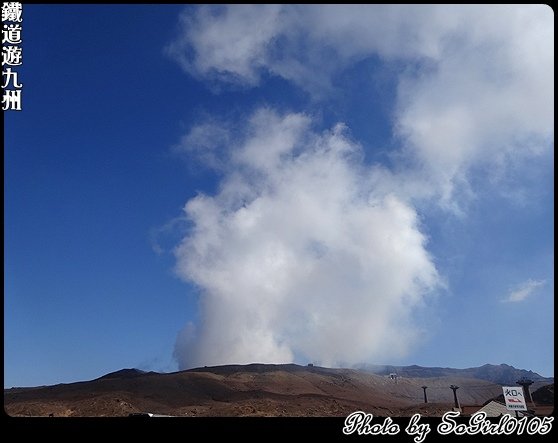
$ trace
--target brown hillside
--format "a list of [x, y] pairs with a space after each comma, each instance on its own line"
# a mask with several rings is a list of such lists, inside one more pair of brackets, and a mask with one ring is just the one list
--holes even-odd
[[[5, 409], [9, 415], [29, 416], [124, 416], [137, 411], [178, 416], [345, 416], [356, 410], [363, 410], [379, 416], [409, 416], [416, 412], [426, 415], [441, 415], [452, 407], [453, 399], [449, 384], [459, 384], [458, 397], [462, 404], [480, 404], [501, 392], [500, 386], [483, 380], [446, 377], [416, 378], [399, 378], [396, 382], [388, 377], [349, 369], [332, 369], [291, 365], [256, 365], [226, 366], [197, 369], [167, 374], [145, 373], [135, 370], [122, 370], [91, 381], [35, 388], [20, 388], [6, 389], [4, 395]], [[423, 404], [423, 385], [427, 386], [429, 404]]]

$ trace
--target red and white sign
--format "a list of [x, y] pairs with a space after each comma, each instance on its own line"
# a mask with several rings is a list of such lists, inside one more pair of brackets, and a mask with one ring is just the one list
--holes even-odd
[[522, 387], [506, 387], [502, 387], [503, 391], [507, 410], [527, 410], [523, 389]]

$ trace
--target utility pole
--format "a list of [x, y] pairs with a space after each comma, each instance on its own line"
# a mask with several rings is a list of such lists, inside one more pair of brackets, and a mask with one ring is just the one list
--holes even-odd
[[428, 403], [427, 399], [427, 395], [426, 392], [427, 386], [422, 386], [422, 388], [424, 392], [424, 403]]
[[456, 391], [459, 387], [455, 385], [451, 384], [453, 385], [450, 385], [450, 389], [452, 389], [454, 397], [454, 400], [455, 408], [460, 409], [459, 403], [457, 398]]
[[530, 393], [529, 386], [534, 383], [533, 381], [524, 377], [521, 378], [521, 379], [516, 382], [518, 384], [522, 386], [524, 394], [525, 399], [529, 401], [530, 402], [533, 407], [534, 405], [534, 401], [533, 401]]

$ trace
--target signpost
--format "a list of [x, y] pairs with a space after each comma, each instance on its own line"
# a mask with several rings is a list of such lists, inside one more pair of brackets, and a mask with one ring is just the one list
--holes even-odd
[[526, 411], [527, 408], [522, 387], [507, 387], [502, 387], [505, 401], [507, 409], [517, 411], [522, 410]]

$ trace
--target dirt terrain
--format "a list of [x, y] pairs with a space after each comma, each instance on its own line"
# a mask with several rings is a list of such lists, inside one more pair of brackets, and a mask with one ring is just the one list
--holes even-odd
[[[453, 393], [449, 387], [452, 383], [460, 387], [457, 392], [461, 405], [479, 405], [503, 392], [500, 385], [479, 379], [448, 377], [411, 378], [399, 377], [395, 380], [388, 376], [347, 369], [332, 369], [306, 366], [253, 364], [242, 366], [218, 366], [164, 374], [151, 372], [147, 373], [133, 369], [121, 370], [91, 381], [34, 388], [13, 388], [4, 390], [4, 409], [11, 416], [126, 416], [131, 413], [146, 412], [176, 416], [345, 416], [356, 410], [370, 412], [377, 416], [410, 416], [419, 411], [424, 416], [441, 416], [453, 406]], [[422, 386], [427, 386], [428, 404], [424, 403]]]

